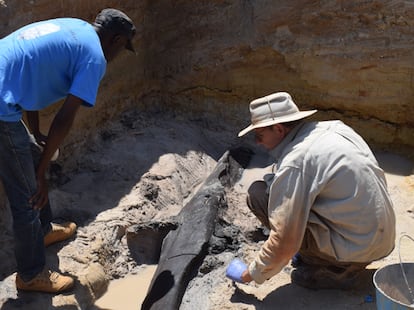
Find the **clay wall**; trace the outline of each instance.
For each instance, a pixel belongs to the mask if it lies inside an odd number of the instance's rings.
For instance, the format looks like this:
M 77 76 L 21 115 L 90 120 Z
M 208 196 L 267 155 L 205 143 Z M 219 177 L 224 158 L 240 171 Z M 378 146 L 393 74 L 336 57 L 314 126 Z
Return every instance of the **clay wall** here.
M 259 1 L 235 0 L 188 1 L 184 0 L 135 1 L 49 0 L 0 0 L 0 37 L 30 22 L 55 17 L 72 16 L 92 21 L 98 11 L 105 7 L 115 7 L 125 11 L 136 23 L 138 31 L 135 41 L 137 56 L 126 52 L 109 66 L 101 87 L 95 108 L 82 110 L 66 143 L 66 148 L 80 146 L 98 128 L 102 128 L 107 120 L 113 119 L 126 109 L 134 108 L 159 112 L 171 109 L 189 118 L 219 115 L 227 122 L 235 123 L 235 133 L 248 122 L 248 102 L 258 97 L 280 90 L 291 92 L 298 105 L 304 108 L 318 108 L 320 119 L 339 118 L 351 125 L 373 145 L 410 155 L 414 144 L 413 46 L 414 36 L 414 2 L 398 0 L 367 1 L 263 0 Z M 56 106 L 42 113 L 45 132 L 57 108 Z

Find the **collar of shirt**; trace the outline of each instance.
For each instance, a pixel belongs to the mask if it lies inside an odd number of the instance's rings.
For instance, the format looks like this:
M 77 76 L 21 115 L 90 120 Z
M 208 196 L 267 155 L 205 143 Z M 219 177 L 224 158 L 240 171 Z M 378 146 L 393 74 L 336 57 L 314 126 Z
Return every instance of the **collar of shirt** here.
M 306 122 L 301 122 L 301 123 L 294 127 L 286 136 L 276 147 L 269 151 L 269 154 L 276 159 L 277 163 L 283 151 L 290 142 L 293 141 L 296 136 L 298 132 L 303 126 Z

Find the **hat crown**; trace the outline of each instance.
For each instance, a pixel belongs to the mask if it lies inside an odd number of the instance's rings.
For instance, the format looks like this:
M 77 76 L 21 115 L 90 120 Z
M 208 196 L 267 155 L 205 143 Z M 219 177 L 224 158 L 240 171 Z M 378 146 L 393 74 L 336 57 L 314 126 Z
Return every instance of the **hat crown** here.
M 317 110 L 304 111 L 300 111 L 292 99 L 289 93 L 285 92 L 278 92 L 267 96 L 256 99 L 250 103 L 251 123 L 248 127 L 240 131 L 238 135 L 240 137 L 257 128 L 265 127 L 280 123 L 286 123 L 302 119 L 311 115 L 317 112 Z
M 251 119 L 252 124 L 256 124 L 267 121 L 276 120 L 290 115 L 294 115 L 300 111 L 289 94 L 285 92 L 279 92 L 274 94 L 254 100 L 250 103 L 250 107 Z

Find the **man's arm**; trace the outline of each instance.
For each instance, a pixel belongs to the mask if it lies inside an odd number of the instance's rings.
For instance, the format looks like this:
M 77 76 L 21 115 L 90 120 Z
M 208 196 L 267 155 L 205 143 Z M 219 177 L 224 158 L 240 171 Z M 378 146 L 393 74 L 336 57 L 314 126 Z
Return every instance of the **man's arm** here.
M 272 185 L 269 198 L 269 222 L 271 230 L 268 238 L 264 243 L 254 261 L 249 265 L 248 272 L 244 277 L 247 281 L 249 275 L 258 284 L 262 283 L 279 272 L 299 250 L 306 227 L 310 207 L 313 200 L 309 198 L 309 186 L 311 183 L 309 180 L 305 181 L 301 171 L 296 168 L 289 168 L 279 171 Z
M 47 137 L 40 132 L 39 123 L 39 112 L 37 111 L 26 111 L 28 126 L 35 139 L 38 144 L 44 147 L 46 143 Z
M 39 126 L 39 115 L 38 111 L 26 111 L 28 125 L 33 135 L 39 134 L 40 133 Z
M 37 168 L 37 186 L 38 186 L 36 194 L 29 201 L 34 204 L 34 209 L 40 209 L 48 202 L 48 189 L 45 175 L 51 159 L 53 155 L 65 138 L 71 128 L 77 112 L 83 101 L 83 100 L 75 96 L 69 94 L 62 106 L 55 116 L 50 127 L 45 147 L 38 167 Z

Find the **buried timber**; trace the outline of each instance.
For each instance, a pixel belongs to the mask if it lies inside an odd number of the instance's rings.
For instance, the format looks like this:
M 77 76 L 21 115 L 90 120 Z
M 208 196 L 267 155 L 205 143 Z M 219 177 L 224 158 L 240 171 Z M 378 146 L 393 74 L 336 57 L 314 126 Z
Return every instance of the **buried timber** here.
M 250 182 L 256 178 L 260 178 L 270 163 L 269 159 L 256 149 L 248 169 L 243 169 L 243 160 L 231 156 L 229 150 L 237 149 L 241 141 L 236 138 L 237 131 L 210 120 L 178 121 L 172 117 L 125 113 L 123 117 L 98 133 L 85 149 L 53 166 L 51 173 L 52 190 L 50 197 L 55 218 L 75 221 L 79 227 L 76 237 L 61 244 L 54 245 L 47 249 L 49 265 L 76 276 L 77 282 L 73 291 L 57 296 L 35 293 L 17 293 L 14 286 L 14 270 L 12 234 L 9 213 L 1 217 L 0 258 L 2 262 L 0 292 L 1 309 L 51 309 L 61 307 L 77 309 L 128 309 L 126 305 L 133 305 L 133 309 L 139 309 L 139 295 L 144 301 L 144 308 L 159 309 L 287 309 L 347 309 L 355 307 L 362 309 L 375 309 L 375 303 L 366 301 L 366 296 L 375 294 L 375 290 L 369 278 L 367 284 L 345 294 L 340 291 L 310 291 L 290 284 L 289 266 L 276 276 L 262 285 L 235 285 L 224 276 L 227 264 L 236 256 L 249 260 L 253 258 L 266 236 L 260 224 L 249 211 L 245 202 L 245 193 Z M 412 163 L 398 156 L 390 154 L 378 154 L 385 168 L 399 223 L 397 236 L 403 232 L 413 236 L 413 189 Z M 101 303 L 117 282 L 124 285 L 117 298 L 112 294 L 110 305 Z M 394 251 L 390 256 L 369 266 L 371 270 L 398 260 L 398 256 Z M 414 245 L 405 244 L 403 253 L 414 253 Z

